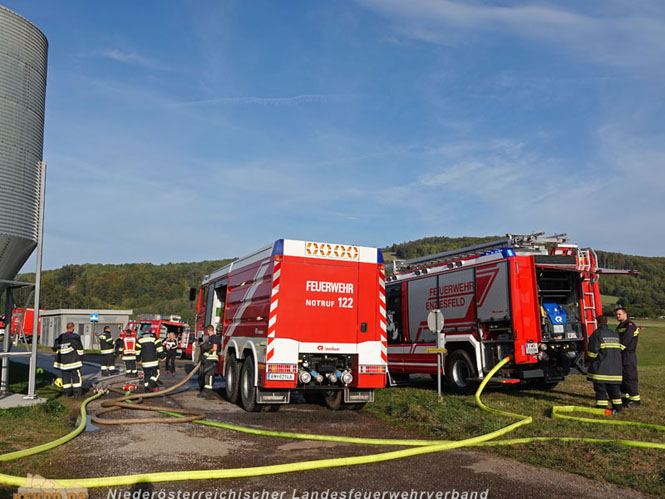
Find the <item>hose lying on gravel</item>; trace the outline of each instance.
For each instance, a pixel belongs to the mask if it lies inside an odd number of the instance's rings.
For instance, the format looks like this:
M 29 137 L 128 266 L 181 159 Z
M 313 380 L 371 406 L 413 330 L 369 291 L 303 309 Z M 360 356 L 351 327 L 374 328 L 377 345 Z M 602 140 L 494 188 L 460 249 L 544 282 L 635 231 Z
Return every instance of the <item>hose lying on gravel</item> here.
M 140 393 L 128 395 L 124 395 L 115 399 L 104 401 L 100 404 L 104 409 L 91 416 L 91 422 L 95 424 L 110 425 L 115 425 L 161 423 L 169 424 L 190 422 L 205 419 L 203 412 L 184 409 L 174 409 L 161 406 L 143 405 L 142 403 L 144 399 L 164 396 L 173 392 L 189 381 L 196 372 L 200 369 L 201 363 L 199 362 L 189 374 L 181 381 L 165 390 L 151 393 Z M 167 410 L 172 413 L 180 415 L 177 417 L 156 417 L 121 419 L 115 419 L 101 418 L 101 414 L 107 414 L 118 411 L 123 409 L 160 412 Z M 104 387 L 106 390 L 124 394 L 125 392 L 110 385 Z
M 507 440 L 490 441 L 532 422 L 532 417 L 489 408 L 482 403 L 480 396 L 488 380 L 510 359 L 507 357 L 497 364 L 481 384 L 476 393 L 476 403 L 482 410 L 505 416 L 519 418 L 517 422 L 495 431 L 482 435 L 458 441 L 411 441 L 412 448 L 369 455 L 308 461 L 244 468 L 208 470 L 174 471 L 66 480 L 56 479 L 50 481 L 61 487 L 77 486 L 90 488 L 160 482 L 225 478 L 250 477 L 380 462 L 412 456 L 438 452 L 457 448 L 490 445 L 509 445 L 542 441 L 579 441 L 600 443 L 613 442 L 635 447 L 665 449 L 665 444 L 649 442 L 571 437 L 536 437 Z M 110 401 L 109 403 L 123 404 L 116 409 L 125 408 L 125 401 L 142 399 L 167 394 L 178 388 L 194 374 L 194 370 L 185 380 L 167 390 L 153 394 L 139 394 Z M 582 421 L 607 422 L 603 420 L 593 420 L 562 415 L 563 412 L 578 411 L 601 415 L 601 411 L 569 406 L 558 406 L 553 409 L 553 417 L 565 417 Z M 341 442 L 338 437 L 252 430 L 253 434 L 294 438 L 309 438 L 318 440 L 335 439 Z M 0 474 L 0 484 L 19 486 L 31 485 L 39 488 L 40 483 L 33 483 L 27 478 Z M 182 422 L 189 419 L 169 409 L 159 408 L 160 412 L 173 415 L 176 420 Z M 348 443 L 364 443 L 377 444 L 381 439 L 354 439 L 348 439 Z M 631 424 L 657 429 L 665 428 L 661 426 L 643 423 L 625 422 Z M 407 445 L 406 441 L 392 440 L 391 445 Z M 82 406 L 82 419 L 84 420 L 85 406 L 92 398 L 85 400 Z M 243 431 L 231 425 L 222 425 L 226 428 Z M 199 424 L 211 424 L 207 421 L 196 420 Z M 0 455 L 0 460 L 5 460 L 9 454 Z M 127 404 L 132 409 L 137 409 L 136 404 Z M 30 452 L 32 448 L 18 453 Z M 160 422 L 157 418 L 149 422 Z M 389 443 L 388 438 L 382 443 Z M 128 420 L 134 423 L 138 420 Z

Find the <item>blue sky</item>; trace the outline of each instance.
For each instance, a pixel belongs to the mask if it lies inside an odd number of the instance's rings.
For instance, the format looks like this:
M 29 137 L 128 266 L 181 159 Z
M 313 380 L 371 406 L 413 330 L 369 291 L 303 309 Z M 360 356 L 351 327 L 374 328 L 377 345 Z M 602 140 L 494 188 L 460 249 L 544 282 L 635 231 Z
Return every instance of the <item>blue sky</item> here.
M 0 0 L 5 6 L 28 18 L 44 32 L 50 43 L 44 157 L 48 164 L 44 268 L 54 268 L 69 263 L 177 262 L 240 256 L 281 237 L 379 246 L 435 235 L 453 236 L 566 231 L 574 242 L 599 249 L 651 256 L 665 256 L 665 3 L 658 1 L 455 1 L 451 0 L 265 1 L 76 1 Z

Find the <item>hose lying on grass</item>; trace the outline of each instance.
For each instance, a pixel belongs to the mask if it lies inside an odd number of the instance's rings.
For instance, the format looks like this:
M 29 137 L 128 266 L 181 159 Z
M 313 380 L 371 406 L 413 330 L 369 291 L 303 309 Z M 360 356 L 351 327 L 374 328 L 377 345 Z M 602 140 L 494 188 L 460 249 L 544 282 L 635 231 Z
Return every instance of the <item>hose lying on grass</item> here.
M 665 449 L 665 444 L 639 441 L 569 437 L 534 437 L 498 441 L 494 439 L 532 422 L 532 417 L 499 410 L 485 406 L 481 400 L 480 396 L 488 381 L 510 359 L 506 357 L 494 367 L 478 388 L 475 397 L 476 403 L 481 410 L 508 417 L 518 418 L 519 421 L 498 430 L 479 436 L 458 441 L 424 440 L 372 439 L 266 431 L 196 419 L 195 423 L 258 435 L 286 438 L 320 440 L 369 445 L 390 445 L 411 446 L 407 449 L 361 456 L 328 459 L 245 468 L 151 473 L 65 480 L 48 480 L 62 487 L 108 487 L 149 482 L 158 482 L 248 477 L 380 462 L 465 447 L 496 445 L 511 445 L 541 441 L 578 441 L 602 443 L 614 442 L 629 446 Z M 620 424 L 628 424 L 662 430 L 664 426 L 624 421 L 609 421 L 575 417 L 563 414 L 578 411 L 601 415 L 605 411 L 571 406 L 555 406 L 553 410 L 553 416 L 586 421 Z M 142 394 L 109 401 L 111 408 L 115 407 L 114 402 L 124 409 L 126 401 L 164 395 L 173 391 L 190 378 L 193 372 L 183 382 L 162 392 L 146 395 Z M 24 486 L 28 483 L 28 478 L 0 474 L 0 484 Z M 189 416 L 184 416 L 179 412 L 159 408 L 160 412 L 166 414 L 179 421 L 189 420 Z M 36 448 L 0 456 L 0 461 L 14 459 L 22 456 L 17 454 L 29 452 L 26 456 L 41 451 L 31 452 Z M 85 404 L 99 396 L 98 394 L 82 403 L 82 421 L 84 417 Z

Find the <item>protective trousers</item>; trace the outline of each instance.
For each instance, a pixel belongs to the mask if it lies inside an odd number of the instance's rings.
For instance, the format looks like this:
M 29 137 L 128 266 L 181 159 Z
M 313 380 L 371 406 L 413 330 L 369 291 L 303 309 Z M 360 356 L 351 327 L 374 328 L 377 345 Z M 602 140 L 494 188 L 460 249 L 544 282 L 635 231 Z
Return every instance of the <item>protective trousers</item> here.
M 159 378 L 160 373 L 158 367 L 143 367 L 144 379 L 143 378 L 144 388 L 148 391 L 154 391 L 158 386 L 157 382 Z
M 130 359 L 125 359 L 124 358 L 126 375 L 136 375 L 138 371 L 137 370 L 137 365 L 136 360 L 137 359 L 134 358 Z
M 608 393 L 611 400 L 612 406 L 617 412 L 622 410 L 622 401 L 620 391 L 620 386 L 617 384 L 602 383 L 594 382 L 593 385 L 596 397 L 596 408 L 609 409 Z
M 101 368 L 102 375 L 111 374 L 115 374 L 116 367 L 115 366 L 115 356 L 111 353 L 102 355 Z
M 624 399 L 628 399 L 631 403 L 640 403 L 640 397 L 638 387 L 637 356 L 635 352 L 624 351 L 622 359 L 623 361 L 623 381 L 621 387 L 621 393 Z
M 81 374 L 79 369 L 74 369 L 72 370 L 61 370 L 62 385 L 63 391 L 66 396 L 82 396 L 82 381 Z
M 203 364 L 199 373 L 198 381 L 201 390 L 206 389 L 212 390 L 216 373 L 218 362 L 214 360 L 205 360 Z

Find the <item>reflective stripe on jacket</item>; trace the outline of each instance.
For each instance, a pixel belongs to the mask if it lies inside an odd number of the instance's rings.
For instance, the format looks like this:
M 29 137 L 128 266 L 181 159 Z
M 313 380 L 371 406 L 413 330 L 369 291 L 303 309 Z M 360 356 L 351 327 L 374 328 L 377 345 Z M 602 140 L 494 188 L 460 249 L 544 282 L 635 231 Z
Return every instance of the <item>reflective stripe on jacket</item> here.
M 141 361 L 144 368 L 157 367 L 159 364 L 159 360 L 165 357 L 164 350 L 160 339 L 156 338 L 151 334 L 145 334 L 139 339 L 136 346 L 137 356 Z
M 56 353 L 54 367 L 61 370 L 73 370 L 82 367 L 81 358 L 83 354 L 83 348 L 80 336 L 72 332 L 65 332 L 58 336 L 54 343 L 53 349 Z
M 609 329 L 607 326 L 603 325 L 594 331 L 589 340 L 588 349 L 588 356 L 592 360 L 588 374 L 588 379 L 599 383 L 620 384 L 622 381 L 622 355 L 621 353 L 624 348 L 619 339 L 619 334 Z

